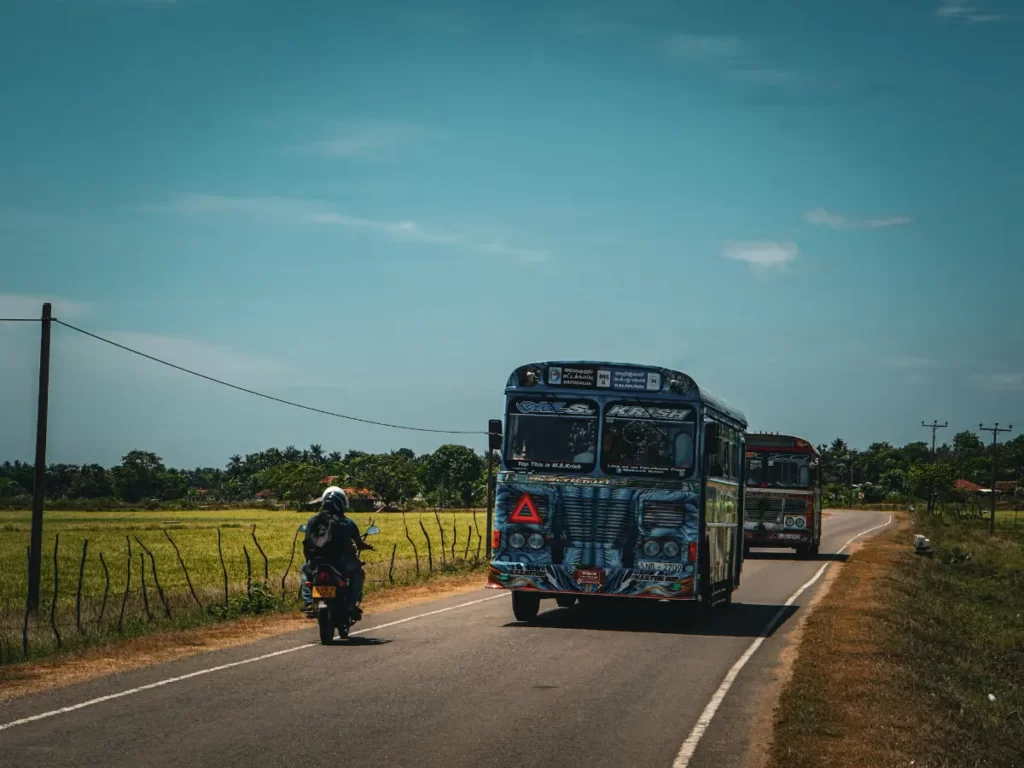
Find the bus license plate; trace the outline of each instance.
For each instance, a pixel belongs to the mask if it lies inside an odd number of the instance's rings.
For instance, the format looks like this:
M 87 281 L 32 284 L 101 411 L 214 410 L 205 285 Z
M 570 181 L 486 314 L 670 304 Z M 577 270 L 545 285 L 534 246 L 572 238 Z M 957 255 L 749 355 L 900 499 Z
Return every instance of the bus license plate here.
M 603 581 L 604 571 L 597 569 L 577 569 L 575 576 L 575 580 L 581 585 L 602 585 Z
M 312 591 L 312 598 L 334 598 L 336 595 L 336 587 L 332 586 L 322 587 L 313 586 Z

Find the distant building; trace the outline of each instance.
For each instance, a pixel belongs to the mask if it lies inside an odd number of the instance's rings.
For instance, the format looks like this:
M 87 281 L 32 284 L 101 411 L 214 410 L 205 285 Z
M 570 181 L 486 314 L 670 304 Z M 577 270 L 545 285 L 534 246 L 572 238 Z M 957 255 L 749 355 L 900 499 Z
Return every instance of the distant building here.
M 988 490 L 979 485 L 967 480 L 961 479 L 955 482 L 956 489 L 968 492 L 977 493 L 984 492 Z

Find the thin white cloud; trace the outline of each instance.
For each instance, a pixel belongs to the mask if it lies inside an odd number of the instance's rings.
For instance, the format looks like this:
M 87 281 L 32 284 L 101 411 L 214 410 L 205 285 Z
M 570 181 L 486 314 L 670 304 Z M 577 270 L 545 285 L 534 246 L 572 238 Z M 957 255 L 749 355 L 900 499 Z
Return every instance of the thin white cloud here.
M 236 198 L 212 195 L 189 195 L 169 205 L 144 207 L 147 212 L 165 212 L 198 215 L 220 213 L 235 213 L 265 217 L 281 217 L 289 220 L 321 225 L 329 225 L 370 232 L 393 239 L 427 244 L 458 246 L 477 251 L 513 257 L 525 262 L 536 263 L 546 261 L 550 254 L 543 250 L 512 246 L 459 233 L 442 232 L 426 228 L 417 222 L 403 219 L 393 220 L 374 219 L 356 216 L 334 210 L 327 204 L 319 201 L 275 197 L 255 198 Z
M 912 223 L 912 218 L 904 216 L 892 216 L 880 218 L 870 219 L 864 223 L 867 228 L 875 229 L 880 228 L 886 228 L 896 226 L 903 226 Z
M 943 0 L 935 12 L 938 17 L 972 23 L 989 23 L 1001 21 L 1006 18 L 1003 14 L 988 12 L 968 0 Z
M 295 151 L 314 153 L 325 157 L 340 158 L 352 158 L 378 155 L 389 149 L 434 138 L 440 135 L 438 131 L 416 123 L 387 121 L 369 120 L 350 123 L 342 126 L 330 137 L 294 148 Z
M 937 360 L 929 358 L 911 355 L 899 355 L 885 360 L 885 362 L 889 367 L 906 370 L 927 370 L 941 368 L 947 365 Z
M 912 218 L 904 216 L 891 216 L 867 219 L 855 219 L 848 216 L 830 211 L 821 207 L 817 207 L 804 213 L 805 220 L 814 225 L 825 226 L 837 229 L 877 229 L 907 225 L 913 222 Z
M 728 62 L 738 59 L 747 53 L 748 47 L 742 39 L 732 36 L 677 34 L 668 39 L 666 43 L 666 48 L 670 55 L 681 58 L 714 62 Z
M 776 87 L 790 87 L 808 84 L 810 81 L 808 77 L 799 73 L 788 70 L 764 67 L 736 68 L 731 73 L 735 79 L 752 84 Z
M 110 340 L 160 359 L 234 384 L 267 387 L 286 386 L 295 377 L 293 368 L 278 362 L 250 356 L 227 347 L 189 337 L 129 331 L 111 331 L 98 334 Z M 167 377 L 178 377 L 186 375 L 103 344 L 105 353 L 104 367 L 108 369 L 114 366 L 121 370 L 157 373 Z M 100 351 L 95 347 L 101 343 L 83 338 L 84 357 L 94 359 Z
M 724 258 L 745 262 L 757 269 L 783 269 L 798 257 L 800 250 L 794 242 L 758 241 L 732 241 L 725 244 L 722 254 Z
M 52 304 L 52 315 L 57 318 L 70 319 L 81 317 L 89 314 L 92 310 L 91 304 L 71 300 L 57 296 L 6 294 L 0 294 L 0 317 L 15 318 L 35 318 L 41 316 L 42 304 L 48 302 Z
M 992 374 L 977 374 L 973 376 L 972 380 L 977 388 L 992 392 L 1024 392 L 1024 372 L 1005 372 Z

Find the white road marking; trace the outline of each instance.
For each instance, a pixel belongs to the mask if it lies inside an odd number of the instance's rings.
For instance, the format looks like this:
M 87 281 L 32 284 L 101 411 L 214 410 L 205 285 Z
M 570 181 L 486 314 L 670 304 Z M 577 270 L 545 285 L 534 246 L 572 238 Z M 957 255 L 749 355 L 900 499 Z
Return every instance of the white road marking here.
M 6 723 L 0 725 L 0 731 L 74 711 L 193 678 L 276 657 L 313 647 L 318 643 L 306 643 L 301 645 L 235 662 L 225 664 L 162 680 L 152 683 L 89 700 L 73 705 L 35 715 Z M 352 632 L 350 637 L 386 628 L 507 596 L 508 592 L 503 593 L 420 614 Z
M 750 659 L 781 620 L 788 608 L 798 599 L 800 595 L 818 580 L 831 563 L 826 561 L 813 577 L 792 594 L 739 659 L 734 663 L 706 706 L 689 735 L 682 745 L 673 763 L 673 768 L 687 768 L 703 735 L 711 723 L 719 707 L 741 671 Z M 856 539 L 878 529 L 886 527 L 892 523 L 891 513 L 886 523 L 863 531 L 847 541 L 835 554 L 839 555 Z

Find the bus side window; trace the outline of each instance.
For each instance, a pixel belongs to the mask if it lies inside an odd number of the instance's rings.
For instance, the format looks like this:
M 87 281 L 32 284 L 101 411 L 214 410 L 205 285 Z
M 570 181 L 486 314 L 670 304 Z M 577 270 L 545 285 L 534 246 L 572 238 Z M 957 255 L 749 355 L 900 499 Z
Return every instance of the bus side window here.
M 705 451 L 707 466 L 707 475 L 710 477 L 721 477 L 722 473 L 720 444 L 721 440 L 721 428 L 719 424 L 712 422 L 708 422 L 705 427 Z

